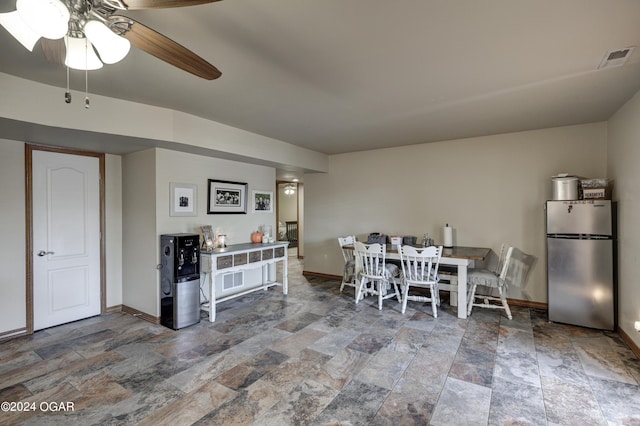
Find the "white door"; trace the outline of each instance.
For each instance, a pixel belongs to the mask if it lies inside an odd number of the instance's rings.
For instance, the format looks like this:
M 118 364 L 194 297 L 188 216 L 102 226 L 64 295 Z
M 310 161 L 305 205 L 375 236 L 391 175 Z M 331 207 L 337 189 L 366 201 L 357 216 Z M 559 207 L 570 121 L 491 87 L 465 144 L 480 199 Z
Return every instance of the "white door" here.
M 34 150 L 32 154 L 32 186 L 33 308 L 34 330 L 40 329 L 100 314 L 100 185 L 99 158 Z

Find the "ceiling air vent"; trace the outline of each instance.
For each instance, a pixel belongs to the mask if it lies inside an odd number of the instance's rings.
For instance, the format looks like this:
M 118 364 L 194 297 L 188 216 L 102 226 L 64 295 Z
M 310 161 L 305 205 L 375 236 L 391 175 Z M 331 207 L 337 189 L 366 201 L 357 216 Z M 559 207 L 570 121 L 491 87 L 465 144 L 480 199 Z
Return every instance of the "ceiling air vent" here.
M 626 62 L 631 55 L 635 47 L 629 47 L 614 51 L 610 51 L 605 54 L 601 62 L 598 67 L 598 69 L 603 69 L 621 66 Z

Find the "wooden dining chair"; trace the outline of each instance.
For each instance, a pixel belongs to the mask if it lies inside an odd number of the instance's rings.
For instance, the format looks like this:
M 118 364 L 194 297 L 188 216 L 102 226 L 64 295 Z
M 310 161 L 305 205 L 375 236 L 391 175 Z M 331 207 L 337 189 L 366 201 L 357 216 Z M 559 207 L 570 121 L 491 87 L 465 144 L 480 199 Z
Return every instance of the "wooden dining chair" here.
M 467 301 L 468 311 L 467 315 L 471 315 L 473 307 L 478 307 L 494 309 L 504 309 L 508 318 L 512 320 L 512 315 L 506 299 L 507 285 L 506 279 L 514 248 L 503 244 L 500 251 L 499 260 L 495 270 L 481 269 L 472 268 L 468 270 L 467 278 L 468 286 L 468 299 Z M 498 297 L 488 294 L 478 294 L 477 291 L 478 286 L 486 288 L 490 294 L 495 288 L 499 294 Z M 482 301 L 476 304 L 476 299 L 480 299 Z M 490 302 L 499 302 L 499 304 L 495 303 Z
M 398 285 L 400 274 L 399 268 L 395 265 L 390 263 L 386 264 L 386 245 L 376 244 L 364 244 L 358 241 L 354 241 L 354 251 L 356 263 L 356 268 L 359 281 L 355 297 L 356 305 L 364 295 L 378 295 L 378 309 L 382 309 L 383 300 L 396 297 L 399 303 L 402 301 Z
M 402 289 L 402 312 L 404 315 L 407 305 L 407 301 L 430 302 L 434 318 L 437 318 L 437 309 L 440 304 L 438 284 L 439 281 L 438 272 L 439 265 L 442 254 L 442 246 L 431 246 L 423 248 L 417 248 L 405 245 L 402 245 L 397 248 L 401 259 L 403 276 L 401 285 Z M 411 287 L 417 288 L 428 289 L 430 293 L 429 297 L 423 295 L 409 294 Z
M 345 262 L 343 270 L 343 276 L 339 291 L 342 292 L 345 285 L 357 288 L 355 261 L 354 249 L 345 249 L 345 246 L 353 246 L 356 240 L 356 236 L 347 236 L 345 237 L 338 237 L 338 241 L 341 248 L 343 257 Z

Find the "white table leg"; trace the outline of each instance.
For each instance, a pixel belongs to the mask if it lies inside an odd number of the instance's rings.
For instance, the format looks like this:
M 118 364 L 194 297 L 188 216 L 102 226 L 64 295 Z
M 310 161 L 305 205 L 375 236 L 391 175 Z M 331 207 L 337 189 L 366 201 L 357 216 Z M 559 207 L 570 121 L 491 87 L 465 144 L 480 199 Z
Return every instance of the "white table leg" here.
M 465 319 L 467 318 L 467 264 L 460 264 L 457 266 L 458 276 L 458 290 L 458 305 L 457 309 L 458 313 L 458 318 Z
M 283 269 L 282 274 L 283 274 L 282 278 L 283 282 L 283 294 L 286 295 L 288 294 L 288 263 L 287 254 L 285 250 L 285 256 L 283 259 Z
M 214 323 L 216 316 L 216 306 L 215 283 L 215 273 L 213 270 L 209 275 L 209 282 L 210 286 L 209 293 L 209 321 Z

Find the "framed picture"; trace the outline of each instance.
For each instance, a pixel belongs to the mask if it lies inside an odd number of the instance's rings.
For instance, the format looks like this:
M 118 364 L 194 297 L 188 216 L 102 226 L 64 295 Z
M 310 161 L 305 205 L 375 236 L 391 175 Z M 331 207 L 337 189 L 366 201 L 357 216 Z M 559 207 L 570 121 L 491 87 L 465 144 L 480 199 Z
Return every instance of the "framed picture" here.
M 170 216 L 197 216 L 197 186 L 194 184 L 174 183 L 170 183 Z
M 201 248 L 206 251 L 212 251 L 215 246 L 214 239 L 214 233 L 211 225 L 205 225 L 200 227 L 202 232 L 203 238 L 202 244 Z
M 247 210 L 247 183 L 208 179 L 208 214 L 246 214 Z
M 273 196 L 273 192 L 267 191 L 254 190 L 252 193 L 253 209 L 254 212 L 267 213 L 273 213 L 273 202 L 274 204 Z

